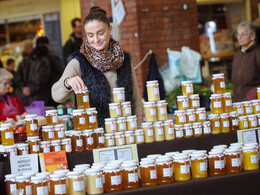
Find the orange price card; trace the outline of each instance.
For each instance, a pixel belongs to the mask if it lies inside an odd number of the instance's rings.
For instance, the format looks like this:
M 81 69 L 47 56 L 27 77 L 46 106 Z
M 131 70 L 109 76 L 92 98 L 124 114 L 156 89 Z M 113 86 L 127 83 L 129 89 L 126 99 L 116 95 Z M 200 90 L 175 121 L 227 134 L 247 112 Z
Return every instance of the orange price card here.
M 67 159 L 65 151 L 59 151 L 55 152 L 43 153 L 43 156 L 45 168 L 47 172 L 51 172 L 52 173 L 56 170 L 58 170 L 67 169 L 68 167 Z

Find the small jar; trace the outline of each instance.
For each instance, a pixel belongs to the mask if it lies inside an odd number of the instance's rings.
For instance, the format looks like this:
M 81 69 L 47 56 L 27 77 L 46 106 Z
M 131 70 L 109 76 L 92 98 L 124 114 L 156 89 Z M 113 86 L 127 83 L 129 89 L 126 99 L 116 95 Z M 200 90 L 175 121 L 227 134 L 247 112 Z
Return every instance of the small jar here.
M 248 128 L 256 128 L 257 126 L 257 119 L 256 115 L 248 115 Z
M 244 115 L 249 115 L 253 114 L 253 110 L 252 103 L 249 101 L 244 101 L 242 102 L 244 109 Z
M 128 131 L 124 132 L 125 134 L 124 133 L 125 137 L 125 144 L 127 145 L 136 143 L 135 142 L 134 131 Z
M 236 149 L 230 148 L 226 149 L 225 148 L 225 153 L 226 169 L 226 173 L 230 174 L 231 173 L 237 173 L 241 172 L 241 156 L 240 152 Z
M 2 145 L 6 146 L 11 145 L 15 144 L 14 143 L 14 137 L 12 125 L 11 123 L 7 123 L 5 124 L 1 124 L 1 129 L 0 127 L 1 135 L 1 139 Z
M 213 76 L 212 81 L 213 79 L 214 93 L 217 94 L 222 94 L 226 92 L 225 85 L 225 80 L 224 73 L 219 73 L 221 74 L 213 74 Z
M 240 116 L 239 118 L 238 116 L 239 124 L 239 130 L 248 129 L 248 117 L 246 116 Z
M 190 161 L 187 154 L 179 153 L 181 154 L 178 154 L 174 155 L 174 172 L 175 180 L 178 181 L 186 181 L 191 179 L 190 172 Z
M 232 132 L 233 131 L 237 131 L 238 129 L 239 120 L 238 119 L 238 115 L 236 111 L 232 111 L 234 112 L 230 112 L 229 115 L 230 131 Z
M 72 152 L 83 152 L 84 148 L 83 147 L 83 135 L 81 131 L 73 131 L 72 133 L 71 142 L 72 148 Z
M 58 117 L 57 110 L 47 110 L 45 111 L 46 115 L 46 121 L 47 125 L 57 125 L 58 123 Z
M 174 113 L 175 119 L 175 123 L 179 125 L 181 124 L 185 124 L 186 122 L 186 112 L 183 110 L 176 110 Z
M 7 157 L 10 162 L 11 157 L 13 156 L 17 156 L 17 149 L 16 145 L 7 145 L 9 146 L 4 146 L 5 150 L 6 154 L 7 152 Z
M 114 133 L 105 133 L 105 147 L 111 147 L 115 146 L 115 140 Z
M 26 194 L 24 195 L 31 194 L 32 194 L 32 188 L 30 180 L 30 176 L 26 175 L 28 176 L 16 176 L 15 181 L 16 179 L 16 187 L 19 194 L 19 192 L 22 194 Z M 23 193 L 21 193 L 22 191 Z
M 60 139 L 60 140 L 65 138 L 65 132 L 64 134 L 65 130 L 65 125 L 63 124 L 57 124 L 59 125 L 55 125 L 54 128 L 54 135 L 55 133 L 54 137 L 58 139 Z
M 83 145 L 84 151 L 91 151 L 96 148 L 97 148 L 96 138 L 95 137 L 94 133 L 92 129 L 87 130 L 83 131 Z
M 110 165 L 112 166 L 108 166 L 104 167 L 103 174 L 104 172 L 104 181 L 105 179 L 104 188 L 105 192 L 115 192 L 122 191 L 122 171 L 119 167 L 118 165 Z
M 253 111 L 254 114 L 256 114 L 260 113 L 260 100 L 259 99 L 257 100 L 251 100 Z
M 5 175 L 5 181 L 6 189 L 6 193 L 7 195 L 11 195 L 17 193 L 17 186 L 16 177 L 19 175 L 17 174 L 9 174 Z
M 196 117 L 196 121 L 198 122 L 202 122 L 206 121 L 206 109 L 204 108 L 197 108 L 195 112 Z
M 166 100 L 160 100 L 162 101 L 157 101 L 156 103 L 156 107 L 157 117 L 159 121 L 163 121 L 168 119 L 167 112 L 167 104 L 169 103 L 166 103 Z
M 64 138 L 66 139 L 62 139 L 61 142 L 61 150 L 65 151 L 67 153 L 71 153 L 72 151 L 71 142 L 71 138 Z
M 29 146 L 29 154 L 33 154 L 41 152 L 40 151 L 40 141 L 39 136 L 35 136 L 31 137 L 27 137 L 27 141 Z
M 191 109 L 195 109 L 200 108 L 200 99 L 199 94 L 192 94 L 194 95 L 190 95 L 189 98 L 189 108 Z
M 134 116 L 128 116 L 126 119 L 126 124 L 128 132 L 129 131 L 138 129 L 137 128 L 137 119 L 136 115 L 132 115 Z
M 229 113 L 232 112 L 233 108 L 232 110 L 232 99 L 231 94 L 229 91 L 228 93 L 224 93 L 223 96 L 223 105 L 224 109 L 223 107 L 225 113 Z
M 132 115 L 131 106 L 131 105 L 130 101 L 126 101 L 128 102 L 122 102 L 121 105 L 121 114 L 123 117 L 130 116 Z
M 150 102 L 154 101 L 158 101 L 160 100 L 159 85 L 158 81 L 156 80 L 152 81 L 147 81 L 146 84 L 147 89 L 148 101 Z
M 174 179 L 173 176 L 173 163 L 171 158 L 169 157 L 164 156 L 156 159 L 156 163 L 157 177 L 157 183 L 160 184 L 167 184 L 172 183 Z
M 184 124 L 183 128 L 184 130 L 184 137 L 187 138 L 193 137 L 193 133 L 192 124 Z
M 259 153 L 258 149 L 254 146 L 244 146 L 243 148 L 242 146 L 243 163 L 243 170 L 247 171 L 250 170 L 255 170 L 259 169 Z
M 223 98 L 221 94 L 212 94 L 210 98 L 211 100 L 211 105 L 212 113 L 215 114 L 220 114 L 224 112 L 223 105 Z
M 193 93 L 193 85 L 192 81 L 182 81 L 182 94 L 185 95 L 192 95 Z
M 118 132 L 116 133 L 115 134 L 115 144 L 116 146 L 120 146 L 125 145 L 125 140 L 124 133 L 122 132 Z
M 25 155 L 29 154 L 29 148 L 28 143 L 18 143 L 20 144 L 16 144 L 17 150 L 17 155 Z
M 105 121 L 105 127 L 106 133 L 112 133 L 117 132 L 117 125 L 116 120 L 117 122 L 116 118 L 106 118 Z
M 88 123 L 87 117 L 86 116 L 86 112 L 85 114 L 84 109 L 75 109 L 77 110 L 73 110 L 72 116 L 73 114 L 73 120 L 74 130 L 83 130 L 87 129 Z
M 183 126 L 184 125 L 176 125 L 175 123 L 174 127 L 175 133 L 175 137 L 176 139 L 180 139 L 184 137 Z
M 120 132 L 126 131 L 126 117 L 121 117 L 117 118 L 116 122 L 117 126 L 117 131 Z
M 209 121 L 204 121 L 206 122 L 202 122 L 202 127 L 203 135 L 210 135 L 211 133 L 211 122 Z
M 50 141 L 40 141 L 40 153 L 46 153 L 50 152 Z
M 83 175 L 80 173 L 76 171 L 72 171 L 67 173 L 67 184 L 68 194 L 79 195 L 85 195 L 85 189 L 84 185 L 85 187 L 84 175 Z
M 177 102 L 178 110 L 185 110 L 189 109 L 189 99 L 187 95 L 182 95 L 184 96 L 177 96 Z
M 144 143 L 144 130 L 142 129 L 138 129 L 140 130 L 136 130 L 134 131 L 135 135 L 135 142 L 136 144 L 140 144 Z
M 76 96 L 77 106 L 78 109 L 85 109 L 90 108 L 89 96 L 89 92 L 87 88 L 84 88 L 80 90 L 76 92 L 75 91 Z
M 221 133 L 226 133 L 230 132 L 230 128 L 229 117 L 228 113 L 222 113 L 224 114 L 220 114 L 220 129 Z
M 110 103 L 109 105 L 109 109 L 110 117 L 112 118 L 116 118 L 121 117 L 121 107 L 120 103 Z
M 157 184 L 157 172 L 155 162 L 154 160 L 144 160 L 146 161 L 141 161 L 140 164 L 141 183 L 142 188 L 143 187 L 147 187 L 156 186 Z
M 113 88 L 113 102 L 116 103 L 120 103 L 125 102 L 125 91 L 124 87 L 120 88 Z
M 145 119 L 146 122 L 152 122 L 157 121 L 157 117 L 156 106 L 155 102 L 144 102 Z
M 58 137 L 55 137 L 54 128 L 54 126 L 49 126 L 49 125 L 47 126 L 42 126 L 42 136 L 44 141 L 51 141 L 56 139 Z
M 86 130 L 87 129 L 94 129 L 98 128 L 97 119 L 97 113 L 96 108 L 87 108 L 89 109 L 85 109 L 87 121 L 88 121 L 87 126 Z
M 67 195 L 67 189 L 66 185 L 67 181 L 65 174 L 66 173 L 60 174 L 56 174 L 58 173 L 50 175 L 50 179 L 49 181 L 50 185 L 50 189 L 51 195 L 55 195 L 58 194 L 63 195 Z
M 200 122 L 196 122 L 195 124 L 194 122 L 192 126 L 194 134 L 193 136 L 196 137 L 202 136 L 203 132 L 202 131 L 202 123 Z
M 139 177 L 139 172 L 138 167 L 136 163 L 128 163 L 124 164 L 124 163 L 121 165 L 122 169 L 122 185 L 124 190 L 134 189 L 138 189 L 140 184 Z
M 207 167 L 208 161 L 207 156 L 203 152 L 201 153 L 192 153 L 191 156 L 191 172 L 192 178 L 204 178 L 208 177 L 208 171 Z
M 163 126 L 165 138 L 165 140 L 171 140 L 175 139 L 174 129 L 174 125 L 173 120 L 167 120 L 163 122 Z
M 220 118 L 218 114 L 212 114 L 208 115 L 209 120 L 211 123 L 211 133 L 214 134 L 219 134 L 220 132 Z
M 163 127 L 163 123 L 160 121 L 155 122 L 153 124 L 154 128 L 155 140 L 156 142 L 160 141 L 164 141 L 165 139 L 165 137 Z
M 225 160 L 222 150 L 217 150 L 213 151 L 210 151 L 208 156 L 209 162 L 209 172 L 210 176 L 214 176 L 225 175 L 226 171 L 225 170 L 225 164 L 224 160 Z
M 96 137 L 97 141 L 96 141 L 98 144 L 99 148 L 104 148 L 105 146 L 105 139 L 104 132 L 103 128 L 96 128 L 98 129 L 94 129 L 94 133 L 96 133 Z
M 47 176 L 35 176 L 31 177 L 32 194 L 35 195 L 46 195 L 50 194 L 48 192 L 48 185 L 49 183 L 47 178 L 45 177 Z
M 104 193 L 102 177 L 102 171 L 98 169 L 87 169 L 85 172 L 86 180 L 87 190 L 87 194 L 102 194 Z
M 186 118 L 187 123 L 192 123 L 196 122 L 196 120 L 195 109 L 188 109 L 186 112 L 186 116 L 187 120 Z
M 150 122 L 146 123 L 142 123 L 141 126 L 144 131 L 144 142 L 147 143 L 151 143 L 155 141 L 154 133 L 153 124 Z
M 53 152 L 61 151 L 61 141 L 59 140 L 54 140 L 49 142 L 51 143 L 50 147 L 50 151 Z
M 35 114 L 31 114 L 29 115 L 25 115 L 26 132 L 26 135 L 29 136 L 39 136 L 38 126 L 38 122 L 37 115 Z
M 233 110 L 237 112 L 238 116 L 239 118 L 239 116 L 243 116 L 244 114 L 244 108 L 243 103 L 239 102 L 235 103 L 233 103 Z
M 259 128 L 260 126 L 260 114 L 256 114 L 257 120 L 257 124 Z

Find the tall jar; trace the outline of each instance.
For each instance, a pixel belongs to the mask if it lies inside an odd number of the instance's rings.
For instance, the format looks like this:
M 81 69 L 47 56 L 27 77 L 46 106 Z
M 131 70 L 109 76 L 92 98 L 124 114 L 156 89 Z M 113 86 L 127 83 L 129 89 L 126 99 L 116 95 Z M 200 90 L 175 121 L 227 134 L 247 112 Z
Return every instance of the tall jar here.
M 39 136 L 35 136 L 31 137 L 27 137 L 27 141 L 29 146 L 29 153 L 31 154 L 35 154 L 40 152 L 40 141 Z
M 186 115 L 187 119 L 186 118 L 187 123 L 192 123 L 196 122 L 196 120 L 195 109 L 189 109 L 186 111 Z
M 14 179 L 16 179 L 16 185 L 18 193 L 20 192 L 20 193 L 24 195 L 31 194 L 32 194 L 32 188 L 30 180 L 30 176 L 26 175 L 28 176 L 18 176 Z
M 229 91 L 228 93 L 224 93 L 223 96 L 223 104 L 224 108 L 223 108 L 225 113 L 229 113 L 232 112 L 233 108 L 232 110 L 232 99 L 231 94 Z
M 122 132 L 118 132 L 116 133 L 115 134 L 115 144 L 116 146 L 120 146 L 125 145 L 125 140 L 124 133 Z
M 60 142 L 62 141 L 59 140 L 54 140 L 49 142 L 51 143 L 50 147 L 50 151 L 53 152 L 61 151 L 61 146 Z
M 238 116 L 243 116 L 244 114 L 244 108 L 243 103 L 239 102 L 235 103 L 233 103 L 233 110 L 237 112 Z
M 260 113 L 260 100 L 259 99 L 257 100 L 251 100 L 253 111 L 254 114 L 256 114 Z
M 156 106 L 155 102 L 144 102 L 145 119 L 146 122 L 153 122 L 157 121 L 157 117 Z
M 248 115 L 248 128 L 256 128 L 257 126 L 257 119 L 256 115 Z
M 185 95 L 192 95 L 193 93 L 193 85 L 192 81 L 182 81 L 182 94 Z
M 156 142 L 160 141 L 164 141 L 165 139 L 164 131 L 163 129 L 163 125 L 162 121 L 158 121 L 153 123 L 154 128 L 155 140 Z
M 125 102 L 125 91 L 124 87 L 120 88 L 113 88 L 113 99 L 114 103 L 120 103 Z
M 5 124 L 1 124 L 1 130 L 0 128 L 1 134 L 1 139 L 2 145 L 6 146 L 11 145 L 15 144 L 14 143 L 14 137 L 12 125 L 11 123 L 7 123 Z
M 168 119 L 167 112 L 167 105 L 166 100 L 160 100 L 162 101 L 157 101 L 156 103 L 156 107 L 157 117 L 159 121 L 163 121 Z
M 98 143 L 99 148 L 104 148 L 105 146 L 105 141 L 104 132 L 103 128 L 96 128 L 98 129 L 94 129 L 94 133 L 96 133 L 96 140 L 97 138 L 96 142 Z
M 82 130 L 80 131 L 87 129 L 88 123 L 87 117 L 86 116 L 86 112 L 85 114 L 84 109 L 75 109 L 77 110 L 73 110 L 72 114 L 73 116 L 73 120 L 74 130 Z
M 109 105 L 109 109 L 110 117 L 112 118 L 116 118 L 121 117 L 121 107 L 120 103 L 110 103 Z
M 117 122 L 116 118 L 106 118 L 105 121 L 105 127 L 106 133 L 112 133 L 117 132 L 117 127 L 116 120 Z
M 198 122 L 202 122 L 206 121 L 206 109 L 204 108 L 197 108 L 195 112 L 196 116 L 196 121 Z
M 214 93 L 217 94 L 222 94 L 226 92 L 225 85 L 225 80 L 224 73 L 219 73 L 221 74 L 213 74 L 213 76 L 212 81 L 213 79 Z
M 195 109 L 200 108 L 200 99 L 199 94 L 192 94 L 194 95 L 190 95 L 189 98 L 189 108 L 191 109 Z
M 127 116 L 131 116 L 131 114 L 132 116 L 131 105 L 130 101 L 125 102 L 121 103 L 121 106 L 122 116 L 126 117 Z
M 229 114 L 230 128 L 231 133 L 233 131 L 237 131 L 238 129 L 238 124 L 239 124 L 237 112 L 235 111 L 231 112 Z
M 144 130 L 142 129 L 138 129 L 140 130 L 135 130 L 135 142 L 136 144 L 140 144 L 144 143 Z
M 144 131 L 144 139 L 145 143 L 151 143 L 155 141 L 154 133 L 153 124 L 150 122 L 146 123 L 142 123 L 141 126 Z
M 76 92 L 75 91 L 77 103 L 77 108 L 80 109 L 85 109 L 90 108 L 89 96 L 89 92 L 87 88 L 84 88 L 80 90 Z
M 253 109 L 251 101 L 244 101 L 242 102 L 244 109 L 244 115 L 249 115 L 253 114 Z
M 143 187 L 147 187 L 156 186 L 157 184 L 157 172 L 155 162 L 154 160 L 148 160 L 144 161 L 141 161 L 140 164 L 141 182 L 141 186 Z
M 156 159 L 156 163 L 157 177 L 157 183 L 160 184 L 167 184 L 172 183 L 174 179 L 173 176 L 173 168 L 172 170 L 173 164 L 172 159 L 169 157 L 164 156 Z
M 150 102 L 154 101 L 158 101 L 160 100 L 159 85 L 158 81 L 156 80 L 152 81 L 147 81 L 146 84 L 147 89 L 148 101 Z
M 54 126 L 50 126 L 48 125 L 46 126 L 42 126 L 42 133 L 43 141 L 51 141 L 56 139 L 54 131 Z
M 47 125 L 57 125 L 58 123 L 58 117 L 57 110 L 47 110 L 45 111 L 46 115 L 46 121 Z
M 128 164 L 123 164 L 121 165 L 122 169 L 122 185 L 124 190 L 134 189 L 138 189 L 140 184 L 139 177 L 139 172 L 138 167 L 136 163 L 126 163 Z
M 105 192 L 115 192 L 122 191 L 122 171 L 119 167 L 118 165 L 112 165 L 110 166 L 106 166 L 103 171 L 105 180 L 104 187 Z
M 211 123 L 211 133 L 214 134 L 219 134 L 220 132 L 220 118 L 218 114 L 212 114 L 208 115 L 209 120 Z
M 239 118 L 238 116 L 239 124 L 239 130 L 248 129 L 248 117 L 246 116 L 240 116 Z
M 61 174 L 54 174 L 50 175 L 50 189 L 51 193 L 49 194 L 54 195 L 58 194 L 61 195 L 66 195 L 68 194 L 67 189 L 67 185 L 66 187 L 67 180 L 65 174 L 65 173 Z
M 165 138 L 165 140 L 171 140 L 175 139 L 174 129 L 174 125 L 173 120 L 167 120 L 163 122 L 163 126 Z
M 176 110 L 174 113 L 175 119 L 175 123 L 178 125 L 187 123 L 186 122 L 186 112 L 183 110 Z
M 66 139 L 62 139 L 61 142 L 61 150 L 65 151 L 67 153 L 71 153 L 72 151 L 71 142 L 71 138 L 64 138 Z
M 96 148 L 97 148 L 97 145 L 95 135 L 92 129 L 87 130 L 83 131 L 83 143 L 84 151 L 91 151 Z
M 173 158 L 174 158 L 174 172 L 175 180 L 178 181 L 186 181 L 191 179 L 190 172 L 190 161 L 187 154 L 179 153 L 181 154 L 175 154 Z
M 55 125 L 54 128 L 54 135 L 55 133 L 54 137 L 58 139 L 60 139 L 60 140 L 65 138 L 65 132 L 64 134 L 65 130 L 65 125 L 63 124 L 57 124 L 59 125 Z
M 194 135 L 193 131 L 192 124 L 184 124 L 183 127 L 184 133 L 184 137 L 187 138 L 193 137 L 193 133 Z
M 182 95 L 184 96 L 177 96 L 177 102 L 178 110 L 185 110 L 189 109 L 189 100 L 187 95 Z
M 137 128 L 137 119 L 136 115 L 132 115 L 134 116 L 128 116 L 126 119 L 126 124 L 128 132 L 129 131 L 138 129 Z
M 72 171 L 67 173 L 67 184 L 68 194 L 71 195 L 85 195 L 85 188 L 84 175 L 76 171 Z
M 222 150 L 217 150 L 213 151 L 210 151 L 208 156 L 209 162 L 209 172 L 210 176 L 214 176 L 225 175 L 226 171 L 225 170 L 225 159 Z
M 37 136 L 39 135 L 38 126 L 38 122 L 37 115 L 35 114 L 31 114 L 29 115 L 25 115 L 26 132 L 26 135 L 29 136 Z
M 105 147 L 111 147 L 115 146 L 115 140 L 114 133 L 105 133 Z
M 98 169 L 87 169 L 85 172 L 87 188 L 87 194 L 103 194 L 104 192 L 102 177 L 102 171 Z
M 35 176 L 31 177 L 32 193 L 34 195 L 47 195 L 49 194 L 48 189 L 48 178 L 47 180 L 46 176 Z
M 121 117 L 117 118 L 116 122 L 117 126 L 117 131 L 120 132 L 126 131 L 126 117 Z
M 215 114 L 220 114 L 224 112 L 223 105 L 223 98 L 221 94 L 212 94 L 210 98 L 211 100 L 211 105 L 212 113 Z
M 125 144 L 127 145 L 136 143 L 135 142 L 134 131 L 128 131 L 124 132 L 125 134 L 124 133 L 125 137 Z
M 228 113 L 222 113 L 224 114 L 220 114 L 220 129 L 221 133 L 226 133 L 230 132 L 230 128 L 229 117 Z
M 191 156 L 191 168 L 192 178 L 204 178 L 208 177 L 208 171 L 207 166 L 208 162 L 207 155 L 206 157 L 205 153 L 192 153 Z
M 175 123 L 174 127 L 175 133 L 175 137 L 176 139 L 180 139 L 184 137 L 183 126 L 184 125 L 176 125 Z
M 72 152 L 83 152 L 84 148 L 83 147 L 83 135 L 81 131 L 73 131 L 71 141 L 72 148 Z
M 259 153 L 258 149 L 254 146 L 244 146 L 243 148 L 242 146 L 243 163 L 243 170 L 247 171 L 250 170 L 255 170 L 259 169 Z
M 16 177 L 19 175 L 17 174 L 9 174 L 5 175 L 5 181 L 6 189 L 6 193 L 7 195 L 11 195 L 17 193 L 17 186 Z
M 211 122 L 209 121 L 204 121 L 206 122 L 202 122 L 202 127 L 203 135 L 210 135 L 211 133 Z
M 28 143 L 18 143 L 20 144 L 16 144 L 17 150 L 17 155 L 25 155 L 29 154 L 29 150 Z
M 197 137 L 202 136 L 203 132 L 202 131 L 202 123 L 200 122 L 195 122 L 197 123 L 193 123 L 192 127 L 194 131 L 193 130 L 194 134 L 194 137 Z
M 226 169 L 226 173 L 237 173 L 241 172 L 241 168 L 242 164 L 241 159 L 241 155 L 239 151 L 237 150 L 239 149 L 229 148 L 227 149 L 225 149 L 225 153 Z
M 96 108 L 87 108 L 89 109 L 85 109 L 87 121 L 88 121 L 87 128 L 85 129 L 94 129 L 98 128 L 97 119 L 97 113 Z

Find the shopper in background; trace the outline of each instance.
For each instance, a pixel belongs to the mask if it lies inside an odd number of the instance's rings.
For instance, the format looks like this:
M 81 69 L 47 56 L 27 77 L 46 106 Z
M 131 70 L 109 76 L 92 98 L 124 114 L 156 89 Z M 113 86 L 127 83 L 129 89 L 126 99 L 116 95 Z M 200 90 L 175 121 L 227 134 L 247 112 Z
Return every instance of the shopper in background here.
M 255 40 L 256 36 L 255 34 L 255 30 L 253 26 L 250 22 L 245 21 L 239 24 L 237 28 L 237 38 L 238 42 L 241 47 L 241 49 L 235 53 L 233 60 L 232 67 L 232 74 L 233 92 L 234 102 L 237 102 L 254 99 L 257 99 L 257 86 L 260 86 L 260 48 Z
M 25 111 L 24 107 L 21 102 L 19 98 L 19 97 L 16 96 L 16 97 L 12 94 L 9 93 L 9 88 L 11 87 L 13 76 L 10 72 L 3 68 L 0 68 L 0 121 L 4 121 L 8 118 L 11 118 L 15 120 L 19 120 L 21 118 L 20 114 L 21 116 Z
M 16 71 L 19 65 L 23 59 L 24 57 L 28 56 L 32 53 L 33 49 L 33 40 L 29 39 L 28 39 L 24 41 L 23 44 L 23 51 L 21 55 L 20 54 L 16 60 L 16 64 L 15 69 Z
M 54 83 L 58 81 L 62 74 L 65 68 L 59 56 L 50 50 L 50 47 L 49 40 L 47 36 L 41 36 L 43 37 L 39 37 L 36 41 L 36 46 L 44 45 L 46 46 L 48 50 L 47 57 L 49 61 L 50 67 L 51 68 L 50 77 L 46 85 L 48 96 L 48 100 L 47 105 L 56 107 L 58 104 L 52 99 L 51 94 L 51 88 Z
M 71 22 L 72 27 L 73 31 L 73 32 L 70 36 L 70 37 L 63 47 L 63 52 L 64 64 L 67 65 L 68 61 L 68 59 L 69 55 L 79 50 L 81 45 L 82 45 L 82 26 L 81 19 L 79 18 L 74 18 Z
M 6 63 L 6 70 L 8 70 L 14 77 L 15 72 L 14 68 L 15 70 L 15 60 L 11 58 L 9 58 Z M 10 92 L 14 92 L 16 87 L 14 81 L 14 79 L 12 79 L 12 84 L 10 88 Z
M 110 23 L 105 11 L 101 8 L 95 6 L 91 8 L 89 14 L 85 17 L 84 24 L 84 28 L 86 35 L 86 40 L 82 45 L 80 51 L 70 57 L 70 60 L 61 78 L 52 86 L 52 96 L 54 100 L 61 103 L 66 101 L 69 95 L 74 91 L 78 91 L 87 86 L 89 91 L 90 105 L 97 108 L 98 116 L 98 127 L 104 127 L 104 118 L 110 118 L 109 111 L 109 103 L 112 102 L 112 89 L 118 87 L 125 87 L 125 95 L 126 101 L 131 101 L 133 110 L 133 114 L 137 115 L 138 124 L 139 128 L 143 118 L 142 103 L 138 86 L 135 73 L 131 65 L 130 55 L 123 50 L 120 43 L 111 38 L 112 30 Z

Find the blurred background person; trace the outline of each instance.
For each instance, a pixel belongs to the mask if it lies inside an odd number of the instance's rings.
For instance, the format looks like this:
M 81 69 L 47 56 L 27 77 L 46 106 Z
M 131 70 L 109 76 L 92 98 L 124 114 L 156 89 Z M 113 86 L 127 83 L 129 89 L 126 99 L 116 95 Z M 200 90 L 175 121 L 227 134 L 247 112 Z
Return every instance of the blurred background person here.
M 24 57 L 29 56 L 32 52 L 34 47 L 33 40 L 29 39 L 26 39 L 23 43 L 23 52 L 20 54 L 16 60 L 16 63 L 15 70 L 17 70 L 19 64 L 20 64 Z
M 11 58 L 9 58 L 6 63 L 6 70 L 8 70 L 13 76 L 14 78 L 15 70 L 15 60 Z M 12 79 L 12 84 L 9 90 L 10 92 L 14 92 L 16 87 L 14 81 L 14 79 Z

